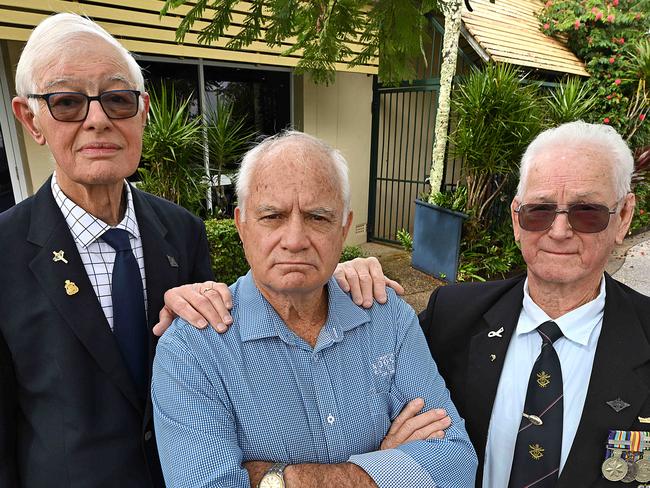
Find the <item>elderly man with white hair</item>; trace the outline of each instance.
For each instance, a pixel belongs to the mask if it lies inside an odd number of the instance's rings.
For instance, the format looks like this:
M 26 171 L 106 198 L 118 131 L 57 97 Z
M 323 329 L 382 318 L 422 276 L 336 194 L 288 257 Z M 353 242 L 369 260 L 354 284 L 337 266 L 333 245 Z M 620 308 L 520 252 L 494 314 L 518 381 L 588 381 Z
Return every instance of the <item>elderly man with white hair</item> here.
M 391 291 L 387 303 L 361 309 L 331 278 L 352 220 L 346 163 L 341 154 L 311 136 L 293 131 L 266 140 L 244 156 L 237 182 L 238 205 L 234 217 L 252 271 L 231 286 L 233 326 L 223 335 L 210 328 L 199 330 L 178 318 L 158 342 L 153 374 L 152 395 L 159 450 L 165 479 L 170 486 L 261 487 L 467 487 L 473 485 L 477 459 L 459 416 L 432 359 L 414 311 Z M 442 408 L 449 415 L 439 420 Z
M 171 321 L 171 311 L 162 304 L 167 289 L 198 281 L 202 286 L 183 288 L 170 294 L 181 306 L 219 293 L 211 273 L 205 229 L 201 220 L 175 205 L 132 188 L 125 179 L 137 170 L 149 103 L 140 69 L 133 57 L 113 37 L 91 20 L 72 14 L 58 14 L 44 20 L 32 32 L 16 69 L 16 96 L 12 103 L 14 113 L 37 144 L 47 145 L 53 156 L 54 173 L 35 195 L 0 215 L 0 313 L 3 319 L 0 325 L 0 486 L 9 488 L 124 487 L 148 488 L 164 486 L 157 456 L 149 391 L 151 363 L 156 342 L 152 329 L 162 311 L 161 329 Z
M 482 488 L 603 487 L 650 481 L 650 439 L 640 439 L 650 422 L 650 299 L 610 277 L 604 270 L 613 247 L 623 242 L 633 214 L 635 197 L 630 191 L 633 157 L 624 140 L 609 126 L 577 121 L 542 132 L 528 147 L 521 162 L 519 187 L 510 207 L 515 236 L 527 265 L 526 276 L 494 282 L 445 286 L 433 292 L 426 310 L 419 317 L 432 352 L 448 385 L 453 399 L 467 423 L 467 429 L 480 459 L 477 486 Z M 365 274 L 369 264 L 361 260 L 346 266 L 342 274 L 353 280 L 358 271 Z

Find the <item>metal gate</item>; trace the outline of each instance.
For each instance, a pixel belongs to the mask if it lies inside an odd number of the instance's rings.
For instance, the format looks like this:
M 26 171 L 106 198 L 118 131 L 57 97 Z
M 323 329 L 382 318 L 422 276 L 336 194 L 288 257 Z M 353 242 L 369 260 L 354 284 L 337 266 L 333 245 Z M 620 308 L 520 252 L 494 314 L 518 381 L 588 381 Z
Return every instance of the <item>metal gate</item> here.
M 431 18 L 432 37 L 426 69 L 421 70 L 423 79 L 397 86 L 383 86 L 375 80 L 373 88 L 371 156 L 368 225 L 368 240 L 397 243 L 396 234 L 401 229 L 407 229 L 412 235 L 415 206 L 414 201 L 422 192 L 428 192 L 428 182 L 434 138 L 434 128 L 439 88 L 439 73 L 443 29 L 437 19 Z M 453 186 L 460 176 L 460 163 L 449 159 L 446 164 L 444 182 L 446 186 Z M 457 73 L 466 72 L 474 63 L 461 48 Z

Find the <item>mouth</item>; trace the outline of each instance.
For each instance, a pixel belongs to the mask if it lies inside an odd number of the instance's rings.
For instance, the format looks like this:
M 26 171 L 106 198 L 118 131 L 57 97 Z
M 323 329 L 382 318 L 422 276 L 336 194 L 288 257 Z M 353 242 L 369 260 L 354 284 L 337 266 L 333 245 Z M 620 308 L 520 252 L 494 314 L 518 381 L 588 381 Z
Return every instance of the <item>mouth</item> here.
M 120 149 L 119 145 L 111 143 L 91 143 L 82 146 L 79 151 L 81 153 L 85 155 L 92 156 L 99 156 L 112 154 L 116 152 Z

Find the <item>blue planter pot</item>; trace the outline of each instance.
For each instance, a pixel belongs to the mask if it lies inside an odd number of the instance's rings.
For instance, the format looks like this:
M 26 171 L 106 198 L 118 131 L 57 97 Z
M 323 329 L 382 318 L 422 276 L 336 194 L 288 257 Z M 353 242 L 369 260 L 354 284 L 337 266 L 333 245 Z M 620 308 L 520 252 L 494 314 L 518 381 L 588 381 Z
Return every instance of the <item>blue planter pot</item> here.
M 412 260 L 413 267 L 430 275 L 454 283 L 457 275 L 459 256 L 461 231 L 463 222 L 468 216 L 463 213 L 454 211 L 421 201 L 416 199 Z

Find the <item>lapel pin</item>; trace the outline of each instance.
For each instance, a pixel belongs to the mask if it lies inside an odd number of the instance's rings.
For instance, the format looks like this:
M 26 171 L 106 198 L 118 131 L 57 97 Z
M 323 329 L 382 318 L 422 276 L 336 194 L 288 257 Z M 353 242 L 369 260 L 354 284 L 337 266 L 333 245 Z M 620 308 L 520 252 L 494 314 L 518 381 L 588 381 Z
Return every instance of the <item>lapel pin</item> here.
M 58 250 L 60 251 L 53 251 L 53 262 L 57 262 L 61 261 L 67 264 L 68 264 L 68 262 L 66 258 L 64 256 L 64 251 L 62 250 Z
M 496 356 L 495 354 L 491 354 L 490 357 L 490 361 L 493 362 L 496 360 Z
M 650 417 L 643 417 L 639 416 L 638 419 L 639 422 L 641 423 L 650 424 Z
M 174 268 L 178 268 L 179 266 L 176 260 L 173 256 L 167 255 L 167 258 L 170 266 Z
M 494 331 L 489 331 L 488 333 L 488 337 L 490 338 L 499 337 L 497 338 L 502 338 L 502 335 L 504 331 L 504 329 L 505 328 L 501 327 L 498 330 Z
M 65 288 L 67 295 L 71 296 L 77 294 L 79 291 L 79 289 L 75 283 L 69 280 L 65 280 Z
M 626 408 L 630 406 L 630 404 L 626 403 L 626 402 L 619 398 L 617 398 L 617 399 L 606 402 L 606 404 L 610 406 L 617 413 Z

